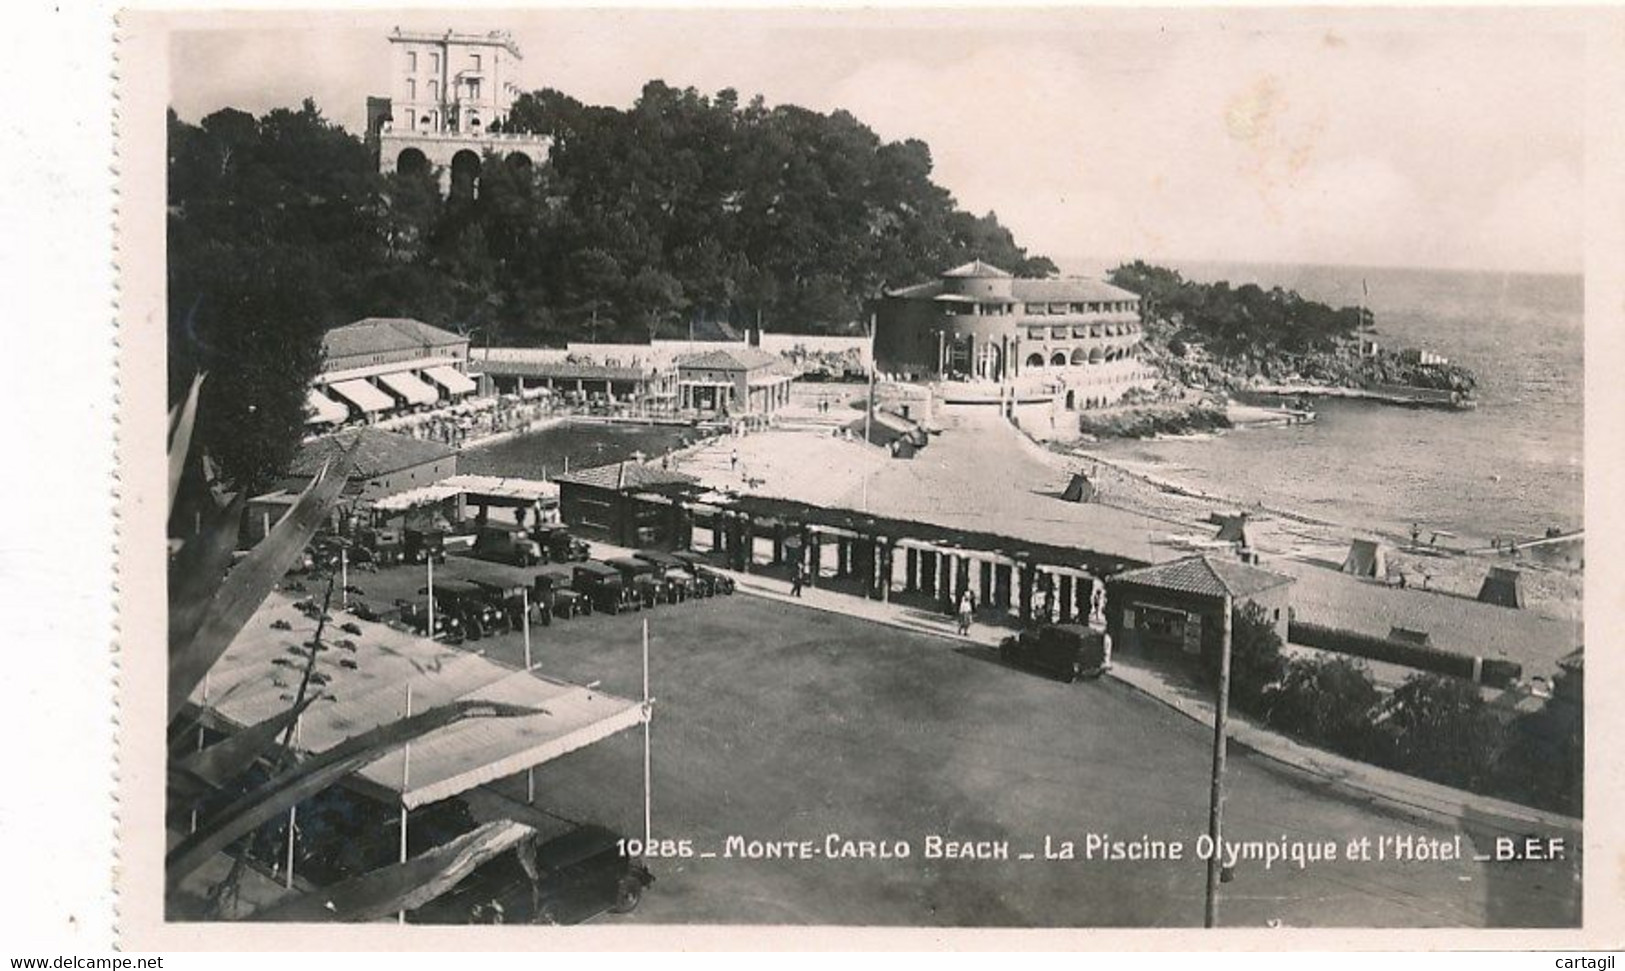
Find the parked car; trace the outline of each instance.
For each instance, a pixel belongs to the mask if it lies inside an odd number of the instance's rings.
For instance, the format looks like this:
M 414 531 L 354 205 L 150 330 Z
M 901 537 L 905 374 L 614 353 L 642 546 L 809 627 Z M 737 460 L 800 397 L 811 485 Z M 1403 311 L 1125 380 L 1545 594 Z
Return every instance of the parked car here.
M 392 566 L 403 562 L 405 557 L 404 542 L 401 532 L 395 528 L 377 527 L 366 527 L 357 530 L 354 537 L 355 542 L 353 555 L 362 563 L 369 563 L 382 567 Z
M 617 832 L 589 823 L 541 845 L 535 852 L 536 881 L 532 881 L 515 853 L 504 853 L 483 865 L 451 891 L 409 915 L 414 922 L 460 924 L 500 921 L 507 923 L 580 924 L 606 912 L 627 913 L 635 909 L 654 878 L 641 859 L 624 854 L 625 841 Z
M 487 523 L 480 528 L 475 540 L 474 551 L 476 555 L 486 559 L 527 567 L 544 561 L 543 550 L 539 543 L 531 538 L 527 529 L 516 524 L 493 524 Z
M 458 617 L 469 640 L 478 640 L 488 634 L 502 633 L 511 630 L 510 616 L 503 607 L 492 602 L 489 592 L 478 585 L 467 581 L 447 580 L 436 582 L 433 588 L 436 610 Z
M 542 606 L 544 623 L 548 622 L 545 618 L 555 616 L 565 619 L 592 614 L 593 604 L 587 596 L 571 588 L 573 579 L 573 571 L 570 567 L 558 564 L 549 564 L 539 568 L 535 574 L 532 590 L 535 601 Z
M 447 612 L 437 603 L 433 619 L 433 633 L 429 632 L 429 614 L 427 600 L 417 601 L 397 600 L 395 604 L 400 622 L 421 636 L 429 636 L 444 640 L 449 643 L 460 643 L 465 636 L 462 620 L 457 614 Z
M 684 562 L 696 578 L 710 583 L 715 593 L 732 594 L 735 590 L 734 580 L 728 575 L 706 565 L 703 555 L 689 550 L 673 551 L 671 556 Z
M 446 562 L 445 533 L 439 530 L 426 530 L 409 528 L 404 530 L 403 541 L 404 556 L 408 562 L 421 564 L 433 559 L 437 564 Z
M 565 563 L 585 561 L 590 557 L 590 548 L 586 542 L 572 535 L 563 524 L 542 524 L 531 528 L 531 537 L 538 543 L 547 559 L 555 563 Z
M 650 564 L 663 582 L 667 583 L 672 593 L 671 599 L 679 601 L 692 597 L 710 597 L 716 592 L 714 582 L 702 582 L 692 571 L 686 562 L 663 551 L 644 549 L 633 554 L 636 558 Z
M 619 571 L 626 582 L 646 607 L 651 609 L 659 604 L 675 602 L 676 590 L 663 579 L 658 568 L 648 561 L 630 556 L 608 558 L 604 562 Z
M 642 603 L 617 570 L 594 559 L 573 565 L 572 588 L 587 597 L 595 610 L 610 613 L 641 609 Z
M 1106 634 L 1083 625 L 1053 625 L 1047 624 L 1022 630 L 1018 634 L 1004 639 L 999 648 L 1000 659 L 1008 664 L 1044 673 L 1065 682 L 1072 682 L 1078 677 L 1099 677 L 1107 668 L 1109 656 L 1109 644 Z

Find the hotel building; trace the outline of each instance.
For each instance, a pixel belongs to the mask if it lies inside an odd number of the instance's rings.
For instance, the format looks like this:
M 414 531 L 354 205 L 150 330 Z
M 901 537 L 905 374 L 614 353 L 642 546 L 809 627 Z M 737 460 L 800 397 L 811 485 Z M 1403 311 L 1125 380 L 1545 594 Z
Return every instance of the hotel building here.
M 490 132 L 493 123 L 504 121 L 521 89 L 518 83 L 522 54 L 510 35 L 503 30 L 482 34 L 447 32 L 404 32 L 398 29 L 389 35 L 391 72 L 390 96 L 367 99 L 368 138 L 377 151 L 380 171 L 436 171 L 443 191 L 477 192 L 479 174 L 486 152 L 494 152 L 514 164 L 533 164 L 546 160 L 552 141 L 545 136 Z
M 1154 376 L 1139 358 L 1141 335 L 1138 295 L 1098 280 L 1079 278 L 1021 279 L 984 262 L 974 261 L 944 272 L 935 280 L 886 293 L 877 310 L 874 354 L 877 370 L 907 381 L 955 382 L 1012 389 L 1024 396 L 1049 393 L 1068 410 L 1113 403 L 1131 388 L 1149 385 Z

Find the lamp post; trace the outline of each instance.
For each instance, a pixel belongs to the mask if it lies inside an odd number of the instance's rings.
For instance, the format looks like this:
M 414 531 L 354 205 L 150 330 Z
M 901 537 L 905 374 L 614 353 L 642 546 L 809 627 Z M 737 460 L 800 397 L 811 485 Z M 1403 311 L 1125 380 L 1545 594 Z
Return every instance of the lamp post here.
M 1223 803 L 1224 799 L 1223 782 L 1227 750 L 1226 739 L 1232 646 L 1232 598 L 1227 594 L 1222 600 L 1220 667 L 1215 707 L 1214 741 L 1210 796 L 1209 835 L 1213 845 L 1207 868 L 1204 927 L 1211 928 L 1217 926 L 1218 912 L 1218 888 L 1222 875 L 1222 857 L 1221 850 Z

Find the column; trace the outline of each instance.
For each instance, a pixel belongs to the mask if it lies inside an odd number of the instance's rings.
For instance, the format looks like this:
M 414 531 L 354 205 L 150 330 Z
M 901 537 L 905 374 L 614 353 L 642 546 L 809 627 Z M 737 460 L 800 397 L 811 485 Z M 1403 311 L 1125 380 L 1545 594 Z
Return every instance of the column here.
M 955 606 L 956 592 L 953 585 L 955 558 L 952 554 L 945 553 L 940 556 L 940 566 L 939 589 L 943 601 L 951 613 Z
M 919 578 L 918 587 L 921 592 L 933 598 L 936 596 L 936 562 L 937 554 L 930 550 L 921 550 L 918 554 L 917 566 L 919 571 Z
M 891 541 L 881 538 L 878 544 L 878 556 L 880 567 L 880 589 L 882 602 L 889 602 L 893 584 L 895 563 L 894 548 Z
M 1057 597 L 1059 601 L 1059 622 L 1063 624 L 1071 623 L 1074 615 L 1073 603 L 1075 595 L 1075 579 L 1070 575 L 1064 575 L 1059 578 Z
M 1032 615 L 1034 580 L 1034 570 L 1030 564 L 1023 563 L 1018 566 L 1019 574 L 1019 609 L 1018 616 L 1023 624 L 1031 623 Z
M 915 548 L 911 547 L 905 550 L 905 577 L 904 586 L 905 592 L 912 593 L 918 589 L 918 573 L 920 562 L 920 551 Z
M 719 510 L 713 516 L 711 521 L 712 539 L 712 545 L 713 551 L 722 551 L 724 555 L 724 562 L 726 562 L 727 541 L 725 532 L 727 519 L 730 514 Z
M 785 554 L 785 525 L 781 522 L 774 522 L 771 538 L 771 565 L 777 566 L 784 562 Z
M 986 605 L 991 604 L 993 597 L 993 580 L 994 564 L 990 561 L 981 561 L 979 568 L 979 580 L 978 599 L 981 604 Z
M 837 536 L 837 557 L 836 578 L 846 578 L 850 571 L 850 538 L 843 536 Z
M 807 554 L 807 586 L 815 587 L 820 575 L 822 550 L 821 548 L 820 533 L 815 529 L 808 528 L 806 542 Z
M 1011 606 L 1011 575 L 1013 568 L 1010 564 L 996 564 L 995 570 L 993 604 L 1001 609 L 1006 610 Z

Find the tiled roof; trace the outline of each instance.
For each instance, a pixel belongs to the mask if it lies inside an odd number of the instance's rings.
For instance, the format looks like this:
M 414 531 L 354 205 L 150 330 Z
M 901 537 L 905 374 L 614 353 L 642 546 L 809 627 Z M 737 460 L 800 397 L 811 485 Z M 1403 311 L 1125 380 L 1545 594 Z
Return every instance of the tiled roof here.
M 417 349 L 429 349 L 468 343 L 468 338 L 409 318 L 366 318 L 330 330 L 323 337 L 324 351 L 329 358 Z
M 374 429 L 365 428 L 346 431 L 312 440 L 304 444 L 290 465 L 289 474 L 296 476 L 314 476 L 328 460 L 337 458 L 354 445 L 354 467 L 349 477 L 357 479 L 370 478 L 435 461 L 456 454 L 456 450 L 443 444 Z
M 978 259 L 946 271 L 940 275 L 944 278 L 1009 278 L 1013 276 L 1008 272 Z
M 1139 296 L 1132 292 L 1112 285 L 1101 280 L 1081 277 L 1066 277 L 1046 279 L 1018 279 L 1013 282 L 1012 290 L 1015 299 L 1039 302 L 1139 301 Z
M 782 357 L 751 347 L 729 350 L 715 350 L 677 357 L 678 368 L 741 371 L 749 371 L 782 364 Z
M 1295 581 L 1293 577 L 1265 570 L 1232 560 L 1210 555 L 1199 555 L 1191 557 L 1122 572 L 1111 578 L 1113 582 L 1130 582 L 1140 585 L 1205 596 L 1242 598 Z
M 485 373 L 502 376 L 546 378 L 565 380 L 598 380 L 637 381 L 646 379 L 647 373 L 644 369 L 633 367 L 567 362 L 550 362 L 486 359 L 479 361 L 479 369 Z
M 614 490 L 624 490 L 674 485 L 687 485 L 700 481 L 693 476 L 629 460 L 573 472 L 555 477 L 556 482 L 574 484 Z

